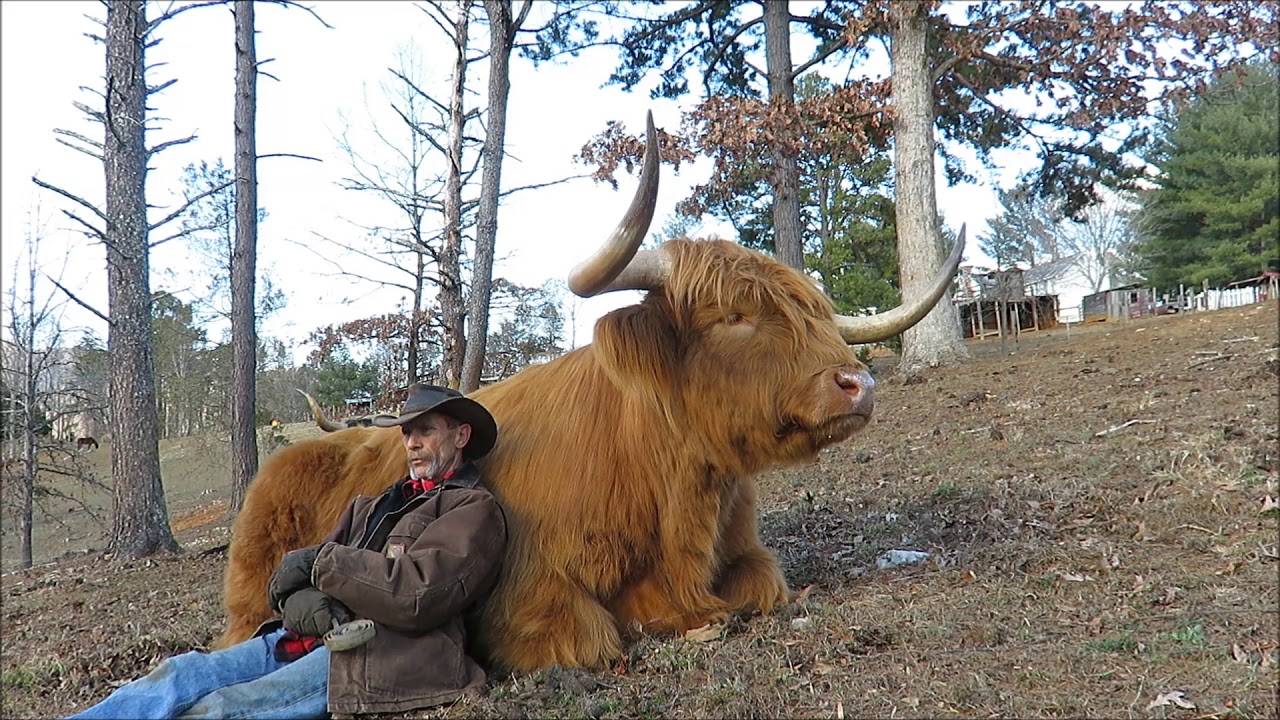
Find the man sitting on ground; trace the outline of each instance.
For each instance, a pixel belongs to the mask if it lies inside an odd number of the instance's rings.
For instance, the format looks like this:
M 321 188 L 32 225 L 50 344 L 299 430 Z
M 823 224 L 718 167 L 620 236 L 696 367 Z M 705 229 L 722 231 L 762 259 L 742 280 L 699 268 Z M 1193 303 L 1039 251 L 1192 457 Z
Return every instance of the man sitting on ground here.
M 166 660 L 148 675 L 123 686 L 76 718 L 164 718 L 187 717 L 322 718 L 328 713 L 357 714 L 396 712 L 447 703 L 484 685 L 485 673 L 467 654 L 463 614 L 486 596 L 496 580 L 508 536 L 503 512 L 471 462 L 487 454 L 496 442 L 497 425 L 485 407 L 449 388 L 418 383 L 411 386 L 400 414 L 374 419 L 379 427 L 400 427 L 408 461 L 408 477 L 391 485 L 378 497 L 355 497 L 325 542 L 286 553 L 270 580 L 267 599 L 282 617 L 264 625 L 254 638 L 214 653 L 190 652 Z

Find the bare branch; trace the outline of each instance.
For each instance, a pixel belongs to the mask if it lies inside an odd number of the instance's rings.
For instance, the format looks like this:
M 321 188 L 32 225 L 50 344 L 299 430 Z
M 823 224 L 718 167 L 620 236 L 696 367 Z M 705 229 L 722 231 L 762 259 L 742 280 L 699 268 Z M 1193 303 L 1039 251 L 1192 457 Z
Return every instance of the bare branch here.
M 217 5 L 227 4 L 228 0 L 201 0 L 175 9 L 169 10 L 149 22 L 146 30 L 143 35 L 145 37 L 154 31 L 160 24 L 173 18 L 189 10 Z
M 105 114 L 104 111 L 97 110 L 83 103 L 75 101 L 71 104 L 96 121 L 103 122 Z
M 153 241 L 149 243 L 149 248 L 154 248 L 164 243 L 190 235 L 199 232 L 216 229 L 224 227 L 225 223 L 221 222 L 209 222 L 211 223 L 201 225 L 188 227 L 159 240 Z
M 65 209 L 60 210 L 67 216 L 80 224 L 86 228 L 88 232 L 86 234 L 96 237 L 101 241 L 109 245 L 106 240 L 105 232 L 99 229 L 70 211 Z
M 190 198 L 180 207 L 172 213 L 158 222 L 148 226 L 148 231 L 152 231 L 175 219 L 182 214 L 193 204 L 204 198 L 217 193 L 235 183 L 235 178 L 216 186 L 208 189 Z
M 194 134 L 186 137 L 168 141 L 159 144 L 147 150 L 147 156 L 151 157 L 171 147 L 188 143 L 198 138 Z
M 109 220 L 104 213 L 91 203 L 67 191 L 43 181 L 33 176 L 32 181 L 39 186 L 59 194 L 89 210 L 105 222 Z
M 103 160 L 103 156 L 88 149 L 77 146 L 60 138 L 55 138 L 56 141 L 74 150 L 88 155 L 96 160 L 101 161 Z M 59 132 L 55 130 L 54 133 Z
M 75 132 L 63 129 L 54 129 L 52 133 L 70 137 L 92 147 L 96 148 L 100 151 L 104 150 L 104 143 L 93 140 L 85 136 Z M 69 143 L 65 143 L 72 147 Z
M 793 70 L 792 75 L 793 79 L 798 78 L 811 67 L 823 61 L 829 57 L 847 46 L 847 40 L 842 36 L 838 42 L 833 43 L 828 47 L 819 50 L 812 58 Z
M 334 28 L 321 18 L 315 10 L 292 0 L 269 0 L 270 4 L 276 4 L 285 7 L 292 7 L 300 9 L 308 13 L 326 28 L 332 30 Z
M 512 188 L 502 191 L 498 196 L 505 197 L 521 191 L 539 189 L 550 187 L 566 183 L 573 180 L 589 178 L 593 176 L 589 173 L 584 173 L 555 180 Z
M 736 42 L 738 38 L 750 28 L 763 22 L 763 17 L 759 17 L 742 24 L 721 43 L 716 47 L 716 51 L 708 63 L 704 75 L 711 75 L 714 69 L 719 63 L 725 51 Z M 800 72 L 793 73 L 793 77 L 798 76 Z
M 270 153 L 270 154 L 257 155 L 257 160 L 269 158 L 285 157 L 323 162 L 320 158 L 292 153 Z
M 147 96 L 158 93 L 178 82 L 177 78 L 173 78 L 158 85 L 147 88 L 146 93 Z
M 65 294 L 73 301 L 98 317 L 108 324 L 108 327 L 112 325 L 110 318 L 82 300 L 52 277 L 46 275 L 50 282 Z
M 440 112 L 447 113 L 449 109 L 443 104 L 436 100 L 429 94 L 420 88 L 411 80 L 405 75 L 398 70 L 389 68 L 390 72 L 402 81 L 411 89 L 421 97 L 434 105 Z

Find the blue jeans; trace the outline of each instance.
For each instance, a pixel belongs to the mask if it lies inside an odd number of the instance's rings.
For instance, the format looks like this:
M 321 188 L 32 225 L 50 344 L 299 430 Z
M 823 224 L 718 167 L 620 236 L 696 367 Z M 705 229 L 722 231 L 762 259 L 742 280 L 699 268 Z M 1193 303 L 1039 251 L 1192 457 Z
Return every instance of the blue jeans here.
M 73 717 L 89 719 L 130 718 L 139 720 L 179 718 L 324 718 L 327 713 L 328 649 L 321 646 L 294 662 L 286 663 L 276 660 L 274 653 L 276 641 L 285 631 L 281 629 L 216 652 L 189 652 L 164 660 L 150 674 L 120 687 L 100 703 Z

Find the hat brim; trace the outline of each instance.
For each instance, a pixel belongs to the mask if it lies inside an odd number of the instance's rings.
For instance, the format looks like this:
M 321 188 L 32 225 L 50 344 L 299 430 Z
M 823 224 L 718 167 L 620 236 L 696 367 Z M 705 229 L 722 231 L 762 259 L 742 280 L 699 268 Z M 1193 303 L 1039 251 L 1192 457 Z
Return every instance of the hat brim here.
M 488 410 L 475 401 L 465 397 L 449 397 L 429 407 L 395 416 L 391 415 L 383 415 L 373 418 L 371 422 L 374 426 L 382 428 L 400 427 L 424 414 L 433 412 L 449 416 L 471 426 L 471 437 L 463 451 L 464 459 L 475 460 L 489 453 L 496 442 L 497 428 L 496 422 Z

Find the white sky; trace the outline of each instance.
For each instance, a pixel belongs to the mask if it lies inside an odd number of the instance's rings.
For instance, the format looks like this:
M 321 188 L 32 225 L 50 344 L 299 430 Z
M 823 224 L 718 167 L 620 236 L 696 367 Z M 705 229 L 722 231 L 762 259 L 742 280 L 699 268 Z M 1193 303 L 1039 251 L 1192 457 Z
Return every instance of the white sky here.
M 354 124 L 368 123 L 365 105 L 386 107 L 379 85 L 387 80 L 398 49 L 413 41 L 426 55 L 429 78 L 442 93 L 449 70 L 450 46 L 411 2 L 324 2 L 312 4 L 334 29 L 327 30 L 303 11 L 262 4 L 257 7 L 258 59 L 275 58 L 264 69 L 282 80 L 258 79 L 258 152 L 307 154 L 324 160 L 266 159 L 259 162 L 259 205 L 269 213 L 259 233 L 259 263 L 286 294 L 288 307 L 265 322 L 261 332 L 294 346 L 296 360 L 305 356 L 302 340 L 317 327 L 389 311 L 399 299 L 398 290 L 356 286 L 324 274 L 330 269 L 287 240 L 306 241 L 316 234 L 355 242 L 362 236 L 348 221 L 393 223 L 394 218 L 336 185 L 351 169 L 335 143 L 345 115 Z M 75 249 L 60 282 L 106 314 L 105 249 L 84 239 L 57 210 L 72 204 L 30 182 L 33 175 L 97 203 L 102 199 L 102 168 L 98 162 L 55 141 L 54 128 L 67 128 L 95 138 L 102 132 L 71 105 L 74 100 L 94 105 L 95 97 L 77 88 L 101 86 L 103 49 L 83 34 L 101 30 L 84 16 L 105 17 L 100 3 L 0 1 L 0 250 L 4 284 L 12 280 L 32 208 L 39 202 L 49 230 L 41 260 L 54 274 L 68 248 Z M 572 158 L 612 118 L 637 132 L 650 108 L 659 127 L 678 128 L 681 105 L 649 98 L 646 87 L 630 93 L 602 85 L 615 65 L 611 51 L 598 48 L 562 65 L 544 64 L 535 70 L 528 61 L 513 56 L 503 188 L 550 180 L 587 171 Z M 148 77 L 152 84 L 174 77 L 179 82 L 152 98 L 153 115 L 168 118 L 159 132 L 148 133 L 150 144 L 195 133 L 200 139 L 157 155 L 148 178 L 149 201 L 161 206 L 153 220 L 174 209 L 180 169 L 189 162 L 222 158 L 229 167 L 232 161 L 233 25 L 230 11 L 222 7 L 190 11 L 161 27 L 162 44 L 148 52 L 148 61 L 169 63 Z M 634 178 L 621 175 L 619 191 L 586 179 L 515 195 L 500 206 L 495 275 L 528 286 L 563 276 L 617 224 L 635 188 Z M 983 184 L 949 188 L 939 179 L 939 207 L 948 225 L 969 224 L 969 259 L 982 260 L 976 239 L 999 209 L 995 195 L 996 177 Z M 187 252 L 179 240 L 157 248 L 152 255 L 153 288 L 180 292 L 192 280 Z M 706 180 L 706 168 L 695 163 L 676 175 L 665 167 L 653 229 L 659 228 L 691 186 Z M 639 297 L 628 291 L 580 302 L 577 313 L 576 343 L 587 343 L 596 317 Z M 105 340 L 105 324 L 76 306 L 67 313 L 68 325 L 90 327 Z M 701 232 L 728 235 L 726 228 L 708 223 Z M 339 250 L 317 241 L 315 247 L 337 259 Z M 485 93 L 481 71 L 475 72 L 479 97 Z

